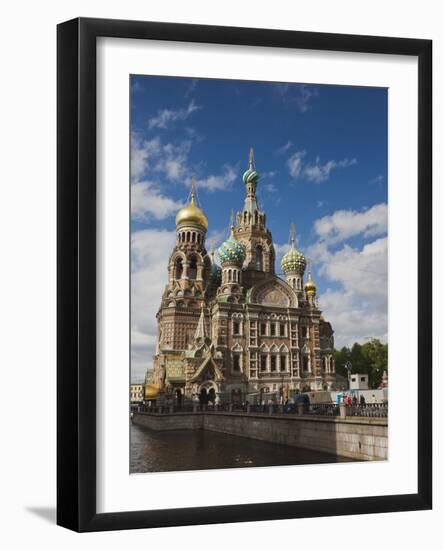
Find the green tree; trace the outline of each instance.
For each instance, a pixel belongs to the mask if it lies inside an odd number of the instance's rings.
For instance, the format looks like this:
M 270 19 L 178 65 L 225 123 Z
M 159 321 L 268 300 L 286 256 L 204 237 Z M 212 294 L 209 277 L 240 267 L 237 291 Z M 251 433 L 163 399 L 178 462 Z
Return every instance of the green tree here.
M 372 388 L 376 388 L 380 385 L 384 371 L 388 371 L 388 345 L 383 343 L 378 339 L 373 338 L 362 346 L 362 352 L 366 359 L 366 361 L 369 367 L 369 378 Z
M 379 387 L 383 376 L 383 372 L 388 370 L 388 345 L 381 343 L 379 339 L 374 338 L 364 344 L 354 343 L 351 348 L 345 346 L 338 350 L 334 350 L 334 354 L 337 373 L 347 378 L 347 372 L 345 366 L 348 361 L 352 364 L 352 373 L 364 374 L 368 374 L 370 387 L 375 388 Z
M 347 377 L 347 373 L 345 367 L 346 363 L 351 360 L 351 352 L 348 347 L 344 346 L 339 350 L 334 350 L 334 355 L 336 368 L 336 372 L 342 376 Z

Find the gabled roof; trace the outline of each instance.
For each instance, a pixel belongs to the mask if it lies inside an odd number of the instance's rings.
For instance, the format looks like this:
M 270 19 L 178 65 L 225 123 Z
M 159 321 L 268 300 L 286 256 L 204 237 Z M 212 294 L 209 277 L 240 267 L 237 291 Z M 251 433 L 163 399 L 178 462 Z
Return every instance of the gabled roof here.
M 211 368 L 214 372 L 214 379 L 218 381 L 225 379 L 222 372 L 213 359 L 212 355 L 208 355 L 203 361 L 191 379 L 192 382 L 198 380 L 205 370 L 207 368 Z

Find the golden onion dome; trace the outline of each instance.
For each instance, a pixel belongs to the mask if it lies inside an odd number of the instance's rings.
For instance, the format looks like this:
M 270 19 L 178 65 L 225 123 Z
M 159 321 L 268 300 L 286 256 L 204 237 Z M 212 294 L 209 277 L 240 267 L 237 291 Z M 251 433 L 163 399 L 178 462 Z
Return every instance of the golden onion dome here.
M 190 202 L 178 211 L 176 217 L 176 226 L 188 224 L 193 224 L 197 225 L 201 227 L 206 231 L 208 227 L 208 220 L 205 214 L 196 204 L 195 184 L 193 180 L 192 186 Z
M 317 291 L 317 287 L 312 277 L 312 274 L 310 270 L 308 272 L 308 277 L 306 282 L 304 286 L 305 292 L 309 295 L 315 295 Z
M 160 389 L 159 385 L 155 384 L 145 384 L 144 389 L 144 399 L 147 400 L 156 398 L 158 396 Z

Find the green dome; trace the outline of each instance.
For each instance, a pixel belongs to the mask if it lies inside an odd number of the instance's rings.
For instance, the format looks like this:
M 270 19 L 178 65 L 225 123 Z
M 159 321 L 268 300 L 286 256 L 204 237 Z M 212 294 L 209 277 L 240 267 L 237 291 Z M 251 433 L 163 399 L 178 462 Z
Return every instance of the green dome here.
M 286 274 L 292 272 L 299 272 L 303 273 L 306 267 L 306 259 L 302 253 L 295 249 L 294 245 L 292 245 L 291 249 L 284 255 L 281 261 L 281 265 L 282 271 Z
M 259 174 L 251 166 L 244 172 L 243 177 L 243 181 L 245 185 L 252 182 L 256 183 L 257 182 L 259 178 Z
M 228 239 L 218 248 L 217 253 L 219 257 L 222 264 L 230 262 L 234 263 L 241 267 L 243 265 L 246 255 L 246 251 L 245 246 L 238 241 L 235 237 L 231 229 L 231 233 Z

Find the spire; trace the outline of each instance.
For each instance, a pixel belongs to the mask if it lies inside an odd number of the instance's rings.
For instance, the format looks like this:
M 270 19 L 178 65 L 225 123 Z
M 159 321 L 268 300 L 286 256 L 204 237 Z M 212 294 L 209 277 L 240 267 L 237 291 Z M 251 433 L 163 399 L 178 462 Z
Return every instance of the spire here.
M 243 181 L 246 187 L 246 196 L 244 206 L 244 212 L 245 210 L 252 214 L 259 209 L 258 208 L 256 194 L 256 189 L 259 179 L 259 175 L 256 171 L 254 157 L 254 151 L 251 146 L 249 153 L 249 162 L 248 169 L 244 172 L 243 177 Z
M 290 233 L 291 249 L 294 249 L 295 247 L 295 228 L 294 223 L 291 223 L 290 228 Z
M 204 313 L 204 303 L 202 300 L 201 305 L 201 312 L 194 338 L 197 342 L 199 340 L 204 341 L 208 336 L 206 328 Z
M 232 235 L 234 228 L 234 211 L 235 210 L 231 209 L 230 216 L 230 229 Z
M 206 231 L 208 227 L 208 221 L 206 216 L 202 209 L 197 206 L 196 201 L 196 190 L 195 179 L 193 176 L 191 183 L 191 189 L 190 193 L 189 202 L 178 211 L 176 217 L 176 226 L 188 224 L 195 224 L 202 227 Z
M 249 158 L 249 169 L 251 170 L 255 170 L 254 153 L 253 147 L 250 147 Z
M 214 261 L 214 257 L 215 251 L 214 247 L 215 243 L 215 239 L 213 237 L 210 242 L 210 253 L 212 261 Z
M 195 178 L 196 177 L 192 176 L 191 184 L 190 201 L 191 204 L 195 204 L 196 202 L 196 189 Z
M 314 297 L 317 291 L 317 287 L 312 277 L 312 272 L 311 270 L 312 262 L 309 258 L 307 261 L 308 271 L 307 280 L 304 286 L 305 290 L 308 295 L 313 295 Z

